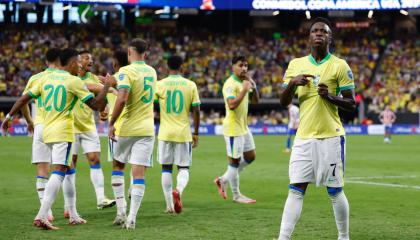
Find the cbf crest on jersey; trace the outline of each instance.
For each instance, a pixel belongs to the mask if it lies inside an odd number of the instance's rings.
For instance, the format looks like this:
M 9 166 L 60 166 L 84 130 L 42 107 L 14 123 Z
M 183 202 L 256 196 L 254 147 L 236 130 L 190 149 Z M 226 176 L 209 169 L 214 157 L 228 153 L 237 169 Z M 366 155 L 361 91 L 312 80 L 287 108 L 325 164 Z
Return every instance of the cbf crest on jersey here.
M 349 78 L 349 79 L 353 80 L 353 74 L 351 70 L 349 70 L 348 69 L 347 74 Z
M 120 81 L 124 80 L 125 76 L 125 74 L 119 74 L 118 80 L 119 79 Z
M 232 94 L 234 92 L 232 87 L 229 87 L 226 89 L 227 93 Z
M 318 84 L 320 80 L 320 75 L 318 75 L 314 77 L 313 80 L 313 84 L 316 86 L 318 86 Z

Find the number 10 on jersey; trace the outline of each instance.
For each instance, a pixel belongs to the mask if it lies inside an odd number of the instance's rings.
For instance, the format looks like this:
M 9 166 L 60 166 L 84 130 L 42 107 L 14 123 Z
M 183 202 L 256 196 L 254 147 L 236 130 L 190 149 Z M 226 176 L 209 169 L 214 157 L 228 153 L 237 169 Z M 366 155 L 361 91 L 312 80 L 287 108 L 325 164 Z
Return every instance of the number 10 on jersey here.
M 166 112 L 169 113 L 173 112 L 177 114 L 181 113 L 183 109 L 184 103 L 184 98 L 183 94 L 180 90 L 176 90 L 172 92 L 173 91 L 169 90 L 167 91 L 166 106 Z M 177 98 L 179 99 L 178 101 L 178 105 L 175 103 L 177 102 Z

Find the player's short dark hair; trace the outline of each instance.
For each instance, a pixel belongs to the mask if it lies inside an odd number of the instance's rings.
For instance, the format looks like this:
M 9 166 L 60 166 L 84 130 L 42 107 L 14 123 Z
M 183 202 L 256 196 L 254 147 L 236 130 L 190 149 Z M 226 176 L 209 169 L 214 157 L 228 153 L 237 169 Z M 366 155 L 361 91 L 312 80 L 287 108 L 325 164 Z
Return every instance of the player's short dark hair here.
M 322 17 L 318 17 L 314 19 L 311 24 L 309 29 L 311 30 L 314 24 L 319 23 L 323 23 L 327 25 L 330 29 L 332 32 L 332 23 L 327 19 Z
M 236 64 L 238 62 L 247 62 L 247 60 L 245 56 L 241 55 L 240 56 L 236 56 L 232 58 L 232 65 Z
M 145 53 L 148 49 L 148 44 L 145 40 L 138 38 L 132 39 L 128 46 L 134 48 L 137 52 L 137 53 L 141 54 Z
M 116 50 L 113 55 L 113 58 L 117 60 L 118 63 L 121 67 L 129 65 L 128 64 L 128 56 L 126 51 L 120 50 Z
M 61 50 L 58 48 L 51 48 L 47 50 L 46 55 L 46 60 L 51 63 L 57 61 L 55 60 L 59 59 Z
M 79 51 L 79 55 L 86 54 L 91 54 L 91 52 L 89 50 L 85 49 Z
M 170 56 L 167 61 L 168 66 L 170 70 L 179 70 L 181 67 L 183 63 L 183 61 L 182 57 L 181 57 L 177 55 L 172 55 L 174 56 Z
M 70 48 L 65 48 L 67 49 L 63 49 L 60 54 L 60 63 L 62 66 L 66 66 L 69 62 L 70 59 L 79 55 L 79 53 L 76 49 Z

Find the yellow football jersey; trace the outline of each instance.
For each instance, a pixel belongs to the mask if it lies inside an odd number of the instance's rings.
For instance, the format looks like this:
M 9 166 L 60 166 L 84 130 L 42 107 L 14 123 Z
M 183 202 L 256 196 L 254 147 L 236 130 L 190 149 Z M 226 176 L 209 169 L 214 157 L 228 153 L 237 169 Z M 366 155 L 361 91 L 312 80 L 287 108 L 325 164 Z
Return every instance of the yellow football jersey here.
M 75 133 L 80 133 L 95 132 L 96 130 L 96 126 L 94 116 L 94 111 L 83 103 L 83 102 L 79 100 L 76 104 L 73 110 L 74 115 L 74 119 Z M 95 75 L 89 72 L 83 77 L 79 77 L 85 84 L 87 83 L 94 84 L 100 84 L 99 78 Z
M 191 142 L 192 138 L 190 124 L 190 119 L 189 115 L 191 106 L 196 106 L 200 105 L 200 101 L 196 84 L 180 75 L 169 75 L 168 77 L 157 82 L 156 99 L 158 99 L 160 107 L 160 124 L 158 138 L 159 140 L 175 142 Z
M 83 81 L 67 72 L 62 70 L 57 70 L 47 75 L 39 84 L 38 84 L 29 89 L 28 94 L 34 98 L 40 97 L 43 103 L 44 111 L 44 121 L 43 140 L 46 143 L 61 142 L 74 142 L 74 119 L 72 111 L 79 98 L 83 103 L 93 97 L 93 94 L 88 91 Z
M 55 68 L 48 68 L 42 72 L 39 73 L 34 75 L 29 79 L 27 84 L 24 90 L 22 95 L 24 95 L 28 93 L 30 89 L 34 87 L 35 85 L 40 83 L 45 76 L 53 72 L 54 72 Z M 41 124 L 43 124 L 43 120 L 44 118 L 43 114 L 42 101 L 40 97 L 35 100 L 36 104 L 35 103 L 36 109 L 36 113 L 34 121 L 34 125 Z
M 249 93 L 247 93 L 240 104 L 234 110 L 230 110 L 226 100 L 233 98 L 236 98 L 243 89 L 241 80 L 237 76 L 233 74 L 226 81 L 223 86 L 223 96 L 225 103 L 226 115 L 223 121 L 223 132 L 225 136 L 241 136 L 247 134 L 249 130 L 247 121 L 249 98 Z
M 326 138 L 344 135 L 345 133 L 338 114 L 338 107 L 319 96 L 317 90 L 318 83 L 323 83 L 327 85 L 330 93 L 339 95 L 342 90 L 352 89 L 355 87 L 352 72 L 346 61 L 330 54 L 318 64 L 311 55 L 295 59 L 290 62 L 285 74 L 284 81 L 286 86 L 291 79 L 300 74 L 309 74 L 315 76 L 306 86 L 299 86 L 296 91 L 299 99 L 300 107 L 300 122 L 296 137 L 303 139 L 314 138 Z
M 153 104 L 157 75 L 155 69 L 148 65 L 143 61 L 136 61 L 127 66 L 121 68 L 117 74 L 117 89 L 129 89 L 129 96 L 123 111 L 121 115 L 120 129 L 116 129 L 116 135 L 125 137 L 134 136 L 154 136 L 154 119 Z

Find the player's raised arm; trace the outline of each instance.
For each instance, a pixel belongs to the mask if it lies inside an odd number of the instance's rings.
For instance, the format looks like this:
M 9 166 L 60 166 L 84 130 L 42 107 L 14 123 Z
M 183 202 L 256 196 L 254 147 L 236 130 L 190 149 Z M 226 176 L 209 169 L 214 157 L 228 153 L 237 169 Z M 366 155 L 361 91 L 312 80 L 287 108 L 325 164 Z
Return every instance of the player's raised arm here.
M 259 101 L 259 94 L 256 83 L 252 78 L 248 76 L 248 78 L 252 85 L 252 90 L 254 90 L 250 93 L 251 97 L 251 103 L 253 104 L 257 104 Z
M 233 98 L 229 98 L 227 99 L 227 103 L 229 107 L 230 110 L 233 110 L 237 108 L 240 104 L 251 88 L 252 86 L 253 85 L 249 82 L 251 81 L 243 81 L 242 85 L 243 87 L 237 97 Z

